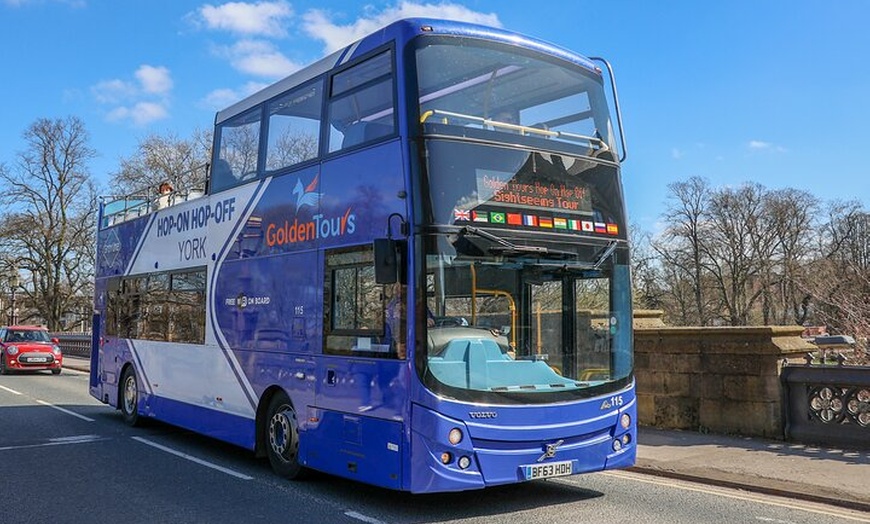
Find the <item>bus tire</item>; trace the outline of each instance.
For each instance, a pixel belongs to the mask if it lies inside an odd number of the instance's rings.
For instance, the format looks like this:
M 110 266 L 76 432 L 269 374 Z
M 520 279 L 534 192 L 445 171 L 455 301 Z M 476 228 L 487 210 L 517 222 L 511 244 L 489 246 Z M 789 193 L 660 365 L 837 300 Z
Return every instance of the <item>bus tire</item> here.
M 125 423 L 132 427 L 139 425 L 138 400 L 138 383 L 133 366 L 129 366 L 123 371 L 120 387 L 118 404 Z
M 298 462 L 299 444 L 299 434 L 296 413 L 289 399 L 285 393 L 279 392 L 272 397 L 267 412 L 267 419 L 265 435 L 267 453 L 271 467 L 276 474 L 287 479 L 298 479 L 303 476 L 305 468 Z

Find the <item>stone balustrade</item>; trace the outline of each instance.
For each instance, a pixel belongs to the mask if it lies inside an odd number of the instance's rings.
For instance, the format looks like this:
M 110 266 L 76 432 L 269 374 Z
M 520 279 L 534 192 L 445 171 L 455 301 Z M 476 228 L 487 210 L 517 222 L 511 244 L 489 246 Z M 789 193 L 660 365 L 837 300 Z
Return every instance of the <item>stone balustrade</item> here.
M 783 359 L 802 355 L 817 348 L 800 337 L 802 330 L 801 326 L 725 327 L 666 327 L 660 320 L 660 312 L 638 311 L 635 315 L 635 359 L 639 420 L 640 425 L 677 429 L 696 430 L 783 439 L 783 398 L 780 380 L 780 371 Z

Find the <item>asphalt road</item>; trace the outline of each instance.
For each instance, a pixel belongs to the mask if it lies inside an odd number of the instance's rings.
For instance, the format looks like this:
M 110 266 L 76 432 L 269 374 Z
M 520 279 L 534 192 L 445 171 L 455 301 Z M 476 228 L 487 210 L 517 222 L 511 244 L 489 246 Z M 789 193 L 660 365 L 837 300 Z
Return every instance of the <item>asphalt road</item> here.
M 273 476 L 266 461 L 255 459 L 249 452 L 166 425 L 152 422 L 143 428 L 128 428 L 118 413 L 88 396 L 86 374 L 66 370 L 59 376 L 44 374 L 0 376 L 0 521 L 4 523 L 185 523 L 260 522 L 293 523 L 549 523 L 592 522 L 637 523 L 809 523 L 870 522 L 870 515 L 827 506 L 622 472 L 607 472 L 455 494 L 414 495 L 389 491 L 317 473 L 303 482 L 288 482 Z

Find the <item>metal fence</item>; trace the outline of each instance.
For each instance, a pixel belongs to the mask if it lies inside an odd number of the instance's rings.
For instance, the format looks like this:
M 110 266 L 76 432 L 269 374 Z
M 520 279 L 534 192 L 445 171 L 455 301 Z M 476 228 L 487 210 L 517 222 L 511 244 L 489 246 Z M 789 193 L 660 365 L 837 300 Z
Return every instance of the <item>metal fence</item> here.
M 833 366 L 808 364 L 803 366 L 784 366 L 781 375 L 784 396 L 785 424 L 785 438 L 803 443 L 859 449 L 870 449 L 870 366 Z
M 90 357 L 91 349 L 91 335 L 86 333 L 77 334 L 69 333 L 52 333 L 51 337 L 58 339 L 58 344 L 65 355 L 69 355 L 87 358 Z

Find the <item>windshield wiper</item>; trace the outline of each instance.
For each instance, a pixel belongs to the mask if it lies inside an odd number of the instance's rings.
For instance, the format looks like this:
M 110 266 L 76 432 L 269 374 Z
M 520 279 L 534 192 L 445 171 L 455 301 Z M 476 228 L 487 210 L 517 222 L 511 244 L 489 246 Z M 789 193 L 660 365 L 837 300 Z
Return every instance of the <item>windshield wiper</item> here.
M 613 254 L 618 245 L 616 240 L 610 242 L 606 248 L 605 248 L 592 267 L 594 269 L 598 269 L 604 262 L 608 258 Z
M 518 245 L 498 236 L 484 230 L 470 226 L 465 226 L 457 233 L 461 236 L 468 235 L 480 236 L 499 245 L 488 247 L 488 252 L 495 255 L 510 256 L 535 255 L 567 257 L 576 257 L 576 253 L 548 248 L 539 246 Z

